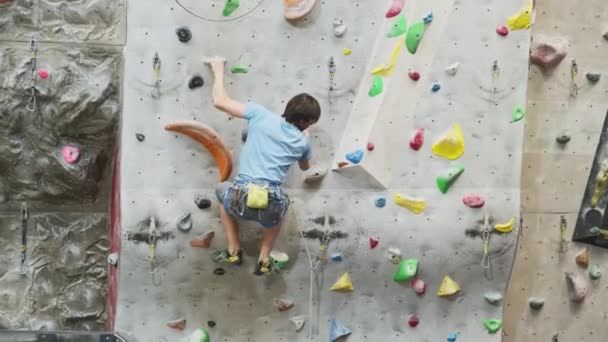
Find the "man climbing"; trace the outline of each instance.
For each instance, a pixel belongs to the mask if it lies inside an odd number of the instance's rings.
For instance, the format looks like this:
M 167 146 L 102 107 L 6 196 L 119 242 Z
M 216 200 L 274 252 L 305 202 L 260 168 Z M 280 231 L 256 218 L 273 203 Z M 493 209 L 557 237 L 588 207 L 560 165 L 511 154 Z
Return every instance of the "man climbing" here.
M 233 100 L 227 95 L 224 85 L 224 58 L 214 57 L 204 60 L 212 69 L 214 76 L 214 82 L 212 91 L 213 103 L 215 107 L 234 117 L 246 119 L 248 123 L 248 130 L 246 142 L 241 153 L 238 172 L 234 182 L 224 182 L 219 184 L 215 191 L 221 204 L 220 215 L 228 243 L 228 249 L 214 253 L 214 260 L 238 265 L 242 265 L 242 250 L 240 244 L 236 218 L 259 222 L 264 227 L 259 259 L 254 273 L 259 276 L 272 272 L 273 266 L 269 255 L 283 223 L 283 218 L 289 208 L 289 198 L 280 187 L 291 165 L 298 162 L 300 169 L 304 171 L 310 168 L 311 151 L 307 129 L 320 119 L 320 106 L 315 98 L 307 94 L 296 95 L 287 103 L 284 113 L 280 116 L 257 104 L 251 102 L 246 104 Z

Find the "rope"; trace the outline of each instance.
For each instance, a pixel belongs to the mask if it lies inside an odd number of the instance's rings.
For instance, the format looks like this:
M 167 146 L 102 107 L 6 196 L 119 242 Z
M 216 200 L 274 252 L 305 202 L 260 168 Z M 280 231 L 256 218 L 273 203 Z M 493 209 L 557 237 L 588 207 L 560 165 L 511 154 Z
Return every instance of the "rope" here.
M 180 0 L 175 0 L 178 5 L 185 11 L 193 16 L 206 21 L 213 22 L 228 22 L 237 20 L 242 18 L 250 14 L 256 10 L 263 4 L 265 0 L 260 0 L 260 2 L 254 7 L 245 13 L 239 16 L 227 19 L 214 19 L 202 16 L 193 12 L 193 11 L 187 8 L 182 4 Z
M 482 236 L 483 244 L 483 257 L 481 262 L 481 266 L 485 269 L 489 269 L 490 267 L 489 243 L 490 237 L 490 227 L 487 214 L 485 215 L 484 216 L 484 229 L 481 236 Z

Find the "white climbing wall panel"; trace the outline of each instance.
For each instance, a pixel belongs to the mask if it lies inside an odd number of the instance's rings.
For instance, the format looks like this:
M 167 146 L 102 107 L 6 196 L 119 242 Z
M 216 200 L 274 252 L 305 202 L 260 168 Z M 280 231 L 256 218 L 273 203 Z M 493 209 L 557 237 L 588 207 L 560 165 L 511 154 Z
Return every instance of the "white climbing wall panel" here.
M 164 131 L 163 126 L 175 120 L 198 120 L 216 129 L 237 158 L 242 146 L 240 134 L 246 122 L 231 119 L 211 106 L 210 73 L 201 62 L 203 56 L 224 55 L 230 64 L 250 65 L 249 74 L 227 74 L 226 85 L 231 96 L 242 101 L 252 100 L 280 113 L 289 97 L 305 91 L 320 99 L 324 114 L 312 133 L 313 163 L 331 165 L 348 149 L 349 128 L 356 124 L 350 117 L 366 99 L 370 68 L 385 62 L 395 44 L 385 39 L 387 2 L 338 0 L 322 1 L 307 19 L 293 25 L 282 19 L 282 3 L 275 1 L 246 2 L 227 20 L 219 15 L 224 1 L 181 1 L 191 14 L 173 1 L 149 0 L 129 3 L 124 79 L 121 166 L 122 234 L 116 329 L 141 341 L 177 341 L 201 325 L 208 328 L 213 341 L 286 341 L 327 340 L 329 318 L 336 318 L 353 331 L 350 341 L 443 340 L 453 331 L 466 341 L 500 341 L 500 332 L 490 336 L 480 323 L 484 319 L 502 317 L 502 309 L 484 302 L 482 293 L 491 290 L 503 291 L 512 265 L 516 233 L 490 236 L 491 269 L 482 269 L 483 244 L 479 229 L 485 212 L 492 222 L 503 222 L 514 216 L 519 221 L 520 176 L 523 122 L 511 123 L 512 107 L 525 104 L 529 31 L 515 31 L 505 38 L 496 35 L 495 28 L 524 4 L 492 0 L 481 4 L 465 1 L 408 1 L 405 11 L 410 25 L 432 10 L 436 20 L 429 24 L 416 55 L 403 50 L 393 74 L 387 78 L 386 92 L 372 114 L 374 118 L 359 139 L 376 140 L 376 150 L 363 158 L 380 163 L 378 170 L 391 170 L 387 190 L 379 190 L 347 172 L 331 172 L 320 186 L 304 186 L 300 172 L 293 169 L 285 186 L 293 202 L 283 232 L 275 247 L 291 256 L 290 267 L 281 274 L 261 279 L 252 274 L 257 252 L 258 226 L 244 223 L 241 234 L 247 254 L 244 266 L 226 269 L 226 275 L 215 276 L 209 250 L 189 247 L 188 241 L 209 229 L 217 232 L 211 248 L 222 248 L 225 243 L 213 192 L 218 176 L 213 159 L 194 140 Z M 326 212 L 337 220 L 331 228 L 348 234 L 347 238 L 331 242 L 329 252 L 342 251 L 344 262 L 327 264 L 313 317 L 305 324 L 314 326 L 313 336 L 308 336 L 308 326 L 297 334 L 288 317 L 308 313 L 309 270 L 304 245 L 318 253 L 318 241 L 300 239 L 298 230 L 323 229 L 314 220 Z M 398 247 L 405 257 L 420 259 L 420 276 L 428 285 L 426 296 L 418 297 L 408 284 L 398 284 L 391 280 L 396 267 L 386 257 L 388 247 Z M 454 163 L 431 154 L 432 142 L 455 123 L 462 125 L 466 148 L 465 154 Z M 149 245 L 128 238 L 129 233 L 148 230 L 145 221 L 152 215 L 157 218 L 159 233 L 166 233 L 157 246 L 158 271 L 153 277 L 149 272 Z M 467 169 L 445 196 L 438 192 L 434 177 L 457 161 Z M 392 202 L 395 193 L 426 199 L 427 210 L 417 216 Z M 447 274 L 460 284 L 462 291 L 452 299 L 435 296 L 441 281 Z M 329 287 L 345 270 L 351 274 L 356 291 L 348 294 L 329 292 Z M 477 192 L 487 199 L 484 209 L 469 209 L 462 204 L 462 195 Z M 411 134 L 416 128 L 425 128 L 425 145 L 416 153 L 407 146 Z M 327 62 L 332 55 L 336 62 L 336 84 L 331 105 L 328 100 L 329 82 Z M 156 52 L 160 58 L 160 99 L 151 98 L 154 82 L 153 58 Z M 194 227 L 186 234 L 175 229 L 176 220 L 185 212 L 192 212 Z M 344 20 L 349 29 L 343 38 L 333 37 L 332 22 L 336 16 Z M 278 312 L 274 306 L 275 298 L 292 298 L 296 304 L 289 312 Z M 192 202 L 198 193 L 214 200 L 212 208 L 200 211 Z M 182 317 L 189 321 L 184 333 L 166 328 L 166 322 Z M 188 43 L 179 43 L 174 30 L 187 25 L 194 35 Z M 188 79 L 197 73 L 206 78 L 203 89 L 188 90 Z M 493 100 L 492 65 L 496 59 L 501 70 Z M 420 315 L 420 326 L 410 329 L 406 319 L 411 312 Z M 423 76 L 416 84 L 406 76 L 409 69 L 419 70 Z M 456 61 L 461 65 L 455 76 L 449 76 L 443 69 Z M 386 208 L 376 208 L 373 201 L 381 195 L 387 198 Z M 371 251 L 368 238 L 379 239 L 380 245 Z M 431 92 L 432 81 L 442 84 L 438 93 Z M 350 56 L 342 56 L 343 47 L 354 51 Z M 135 133 L 146 135 L 143 142 L 136 140 Z M 208 320 L 218 323 L 213 329 L 207 326 Z

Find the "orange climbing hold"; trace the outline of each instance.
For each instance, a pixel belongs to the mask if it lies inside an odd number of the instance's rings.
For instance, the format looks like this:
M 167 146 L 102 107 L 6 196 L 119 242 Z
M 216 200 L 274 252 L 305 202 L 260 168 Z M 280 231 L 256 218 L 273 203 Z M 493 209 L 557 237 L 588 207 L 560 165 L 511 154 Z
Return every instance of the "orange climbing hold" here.
M 297 20 L 302 18 L 309 14 L 312 10 L 316 4 L 317 0 L 284 0 L 284 16 L 286 20 Z
M 194 247 L 205 248 L 209 248 L 212 241 L 215 235 L 214 231 L 209 231 L 197 237 L 190 241 L 190 246 Z

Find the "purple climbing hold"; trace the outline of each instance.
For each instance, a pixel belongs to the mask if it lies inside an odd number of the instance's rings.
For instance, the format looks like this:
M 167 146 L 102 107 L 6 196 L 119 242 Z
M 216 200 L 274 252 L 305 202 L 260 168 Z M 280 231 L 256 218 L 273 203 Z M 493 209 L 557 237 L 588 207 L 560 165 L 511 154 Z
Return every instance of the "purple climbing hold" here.
M 358 149 L 354 151 L 346 154 L 345 157 L 347 160 L 354 164 L 359 164 L 361 161 L 363 157 L 364 153 L 361 149 Z

